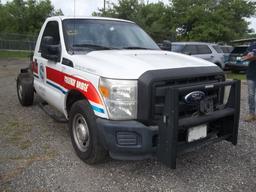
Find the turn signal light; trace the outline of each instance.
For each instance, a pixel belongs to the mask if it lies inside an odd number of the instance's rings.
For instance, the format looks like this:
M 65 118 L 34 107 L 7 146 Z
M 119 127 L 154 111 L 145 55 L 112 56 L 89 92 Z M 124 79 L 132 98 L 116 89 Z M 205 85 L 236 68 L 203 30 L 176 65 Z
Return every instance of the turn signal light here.
M 110 94 L 110 93 L 107 87 L 101 85 L 100 84 L 99 89 L 101 93 L 105 98 L 109 98 Z

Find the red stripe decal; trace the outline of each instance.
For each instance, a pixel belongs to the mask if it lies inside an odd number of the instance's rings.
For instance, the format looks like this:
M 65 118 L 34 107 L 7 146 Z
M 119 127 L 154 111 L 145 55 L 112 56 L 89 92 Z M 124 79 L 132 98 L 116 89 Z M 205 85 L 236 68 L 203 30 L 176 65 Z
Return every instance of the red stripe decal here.
M 79 91 L 89 100 L 95 103 L 103 105 L 102 104 L 102 102 L 98 93 L 94 86 L 88 81 L 72 76 L 54 69 L 50 68 L 51 67 L 46 67 L 46 69 L 47 79 L 48 79 L 56 83 L 69 90 L 74 90 L 74 89 Z
M 38 74 L 38 65 L 37 60 L 33 61 L 32 62 L 32 71 L 37 74 Z

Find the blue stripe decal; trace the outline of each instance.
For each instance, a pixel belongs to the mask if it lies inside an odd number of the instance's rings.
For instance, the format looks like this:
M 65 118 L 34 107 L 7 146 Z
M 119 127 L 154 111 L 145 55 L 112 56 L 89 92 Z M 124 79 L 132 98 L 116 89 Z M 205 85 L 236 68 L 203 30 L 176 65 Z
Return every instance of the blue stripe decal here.
M 93 110 L 100 113 L 104 113 L 104 110 L 103 109 L 93 105 L 91 105 Z
M 66 94 L 66 91 L 65 91 L 60 87 L 48 81 L 46 81 L 47 83 L 48 84 L 55 88 L 59 90 L 64 94 Z
M 65 91 L 60 87 L 48 81 L 46 81 L 46 83 L 59 90 L 64 94 L 66 94 L 66 91 Z M 104 113 L 104 110 L 103 109 L 98 107 L 94 105 L 91 105 L 93 110 L 100 113 Z

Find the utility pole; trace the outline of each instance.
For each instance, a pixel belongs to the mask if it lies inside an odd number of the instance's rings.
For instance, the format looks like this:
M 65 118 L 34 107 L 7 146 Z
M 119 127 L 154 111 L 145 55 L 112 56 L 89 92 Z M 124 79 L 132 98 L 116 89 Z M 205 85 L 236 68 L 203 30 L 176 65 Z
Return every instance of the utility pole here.
M 104 0 L 104 8 L 103 9 L 105 14 L 106 8 L 106 0 Z

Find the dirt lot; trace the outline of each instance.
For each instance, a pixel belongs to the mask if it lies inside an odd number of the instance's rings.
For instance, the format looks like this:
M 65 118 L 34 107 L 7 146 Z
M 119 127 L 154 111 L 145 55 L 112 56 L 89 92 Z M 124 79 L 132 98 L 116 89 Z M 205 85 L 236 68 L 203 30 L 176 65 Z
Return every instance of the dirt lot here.
M 256 123 L 246 123 L 240 120 L 239 141 L 238 146 L 233 146 L 229 143 L 224 141 L 220 143 L 202 148 L 196 151 L 180 155 L 177 160 L 177 170 L 171 170 L 155 160 L 137 161 L 117 161 L 109 159 L 105 164 L 94 166 L 87 165 L 77 158 L 72 147 L 66 124 L 56 123 L 39 108 L 36 103 L 31 107 L 23 108 L 18 102 L 16 94 L 15 82 L 15 78 L 20 68 L 26 66 L 27 60 L 0 60 L 0 163 L 0 191 L 37 191 L 41 192 L 50 191 L 86 191 L 90 192 L 99 191 L 109 191 L 113 192 L 126 191 L 181 191 L 179 192 L 208 191 L 255 191 L 256 187 Z M 245 83 L 242 84 L 242 93 L 241 120 L 247 110 L 245 102 L 247 93 Z

